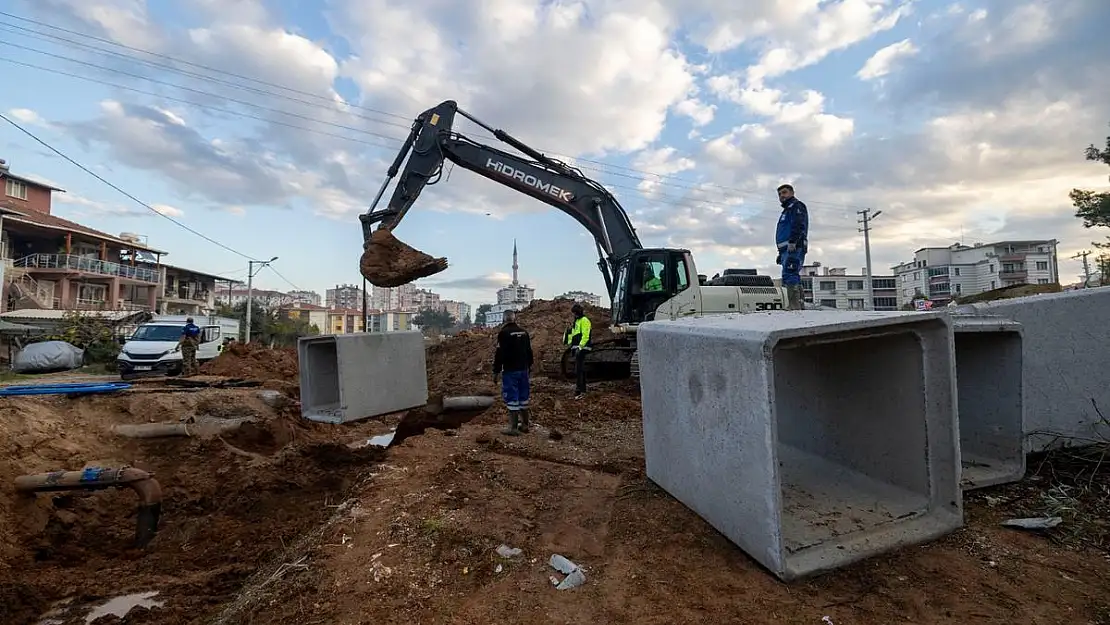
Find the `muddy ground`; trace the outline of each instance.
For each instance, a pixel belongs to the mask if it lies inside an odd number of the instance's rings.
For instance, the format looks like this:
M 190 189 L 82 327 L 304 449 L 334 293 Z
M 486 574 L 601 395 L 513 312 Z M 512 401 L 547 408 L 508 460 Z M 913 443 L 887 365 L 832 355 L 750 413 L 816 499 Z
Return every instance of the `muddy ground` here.
M 644 478 L 638 388 L 630 382 L 598 384 L 585 400 L 573 401 L 569 383 L 537 377 L 533 387 L 534 432 L 516 439 L 499 435 L 507 413 L 498 406 L 456 429 L 419 428 L 397 415 L 346 426 L 320 426 L 301 421 L 286 371 L 260 372 L 266 387 L 286 389 L 286 401 L 262 396 L 258 388 L 170 390 L 155 382 L 118 395 L 80 398 L 5 398 L 0 405 L 0 471 L 9 476 L 52 469 L 129 464 L 154 471 L 166 490 L 160 533 L 146 550 L 133 549 L 135 496 L 129 490 L 72 495 L 15 496 L 9 478 L 0 483 L 0 623 L 85 623 L 89 608 L 124 594 L 158 591 L 156 607 L 136 607 L 123 619 L 105 615 L 94 623 L 224 624 L 545 623 L 823 623 L 876 625 L 893 623 L 1110 624 L 1110 557 L 1107 540 L 1110 463 L 1070 454 L 1030 462 L 1030 478 L 1019 484 L 979 491 L 966 498 L 967 527 L 933 544 L 905 549 L 809 581 L 781 584 L 681 504 Z M 480 353 L 491 337 L 477 332 L 429 350 L 432 392 L 493 393 L 492 379 Z M 111 432 L 112 424 L 176 420 L 189 416 L 254 417 L 249 427 L 220 438 L 122 439 Z M 564 592 L 553 587 L 548 559 L 557 552 L 584 567 L 586 584 Z M 556 350 L 567 311 L 552 304 L 544 319 L 535 318 L 537 349 Z M 1064 525 L 1043 534 L 1001 528 L 1002 519 L 1050 512 L 1064 515 Z M 403 440 L 386 450 L 356 445 L 395 426 Z M 521 555 L 504 559 L 495 552 L 500 545 L 521 549 Z

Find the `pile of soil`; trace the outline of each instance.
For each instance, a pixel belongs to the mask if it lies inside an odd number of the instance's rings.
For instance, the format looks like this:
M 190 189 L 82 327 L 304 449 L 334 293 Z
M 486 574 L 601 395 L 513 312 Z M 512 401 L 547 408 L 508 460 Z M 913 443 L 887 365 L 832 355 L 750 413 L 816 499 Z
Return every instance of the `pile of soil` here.
M 475 384 L 490 384 L 498 328 L 470 330 L 428 348 L 427 357 L 430 390 L 434 393 L 455 394 L 472 390 Z M 518 312 L 517 323 L 530 334 L 535 363 L 532 375 L 545 374 L 554 376 L 565 348 L 563 341 L 564 332 L 573 324 L 572 306 L 575 302 L 568 300 L 534 300 L 529 306 Z M 596 343 L 612 338 L 609 328 L 611 314 L 607 309 L 584 304 L 586 316 L 592 321 L 592 340 Z
M 218 357 L 204 364 L 200 369 L 201 374 L 247 379 L 264 380 L 297 381 L 299 374 L 297 352 L 291 348 L 279 348 L 271 349 L 258 343 L 247 343 L 231 342 Z
M 364 251 L 360 260 L 360 273 L 374 286 L 391 288 L 412 282 L 417 279 L 430 276 L 445 270 L 449 266 L 446 258 L 436 258 L 419 251 L 396 239 L 388 229 L 382 228 L 372 233 L 370 240 L 364 246 Z

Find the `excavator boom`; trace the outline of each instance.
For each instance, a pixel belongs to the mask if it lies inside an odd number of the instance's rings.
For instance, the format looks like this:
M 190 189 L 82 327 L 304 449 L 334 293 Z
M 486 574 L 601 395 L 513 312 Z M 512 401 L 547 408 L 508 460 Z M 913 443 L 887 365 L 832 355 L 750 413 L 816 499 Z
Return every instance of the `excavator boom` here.
M 455 101 L 446 101 L 420 114 L 415 120 L 409 135 L 393 163 L 371 209 L 360 217 L 364 238 L 364 250 L 360 263 L 361 274 L 374 286 L 393 287 L 443 271 L 448 266 L 446 258 L 436 258 L 414 249 L 395 238 L 392 233 L 425 187 L 439 181 L 445 160 L 548 204 L 570 215 L 593 235 L 598 249 L 599 264 L 611 297 L 615 287 L 614 273 L 619 259 L 642 247 L 626 212 L 606 189 L 571 166 L 542 154 L 501 130 L 490 127 L 457 107 Z M 490 132 L 498 139 L 526 155 L 521 156 L 476 142 L 452 130 L 456 114 L 461 114 Z M 401 172 L 387 207 L 374 210 L 389 182 Z

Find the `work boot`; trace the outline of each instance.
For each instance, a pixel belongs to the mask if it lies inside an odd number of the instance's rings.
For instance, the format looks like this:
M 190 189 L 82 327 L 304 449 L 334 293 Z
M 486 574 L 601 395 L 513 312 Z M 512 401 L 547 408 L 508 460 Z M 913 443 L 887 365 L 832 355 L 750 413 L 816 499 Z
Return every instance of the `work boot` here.
M 520 411 L 520 420 L 519 431 L 523 433 L 528 433 L 530 430 L 530 418 L 529 409 L 525 408 Z
M 804 310 L 804 293 L 801 285 L 791 285 L 787 287 L 788 303 L 787 310 Z
M 517 436 L 521 434 L 518 426 L 519 419 L 517 411 L 509 411 L 509 427 L 502 431 L 502 434 L 509 436 Z

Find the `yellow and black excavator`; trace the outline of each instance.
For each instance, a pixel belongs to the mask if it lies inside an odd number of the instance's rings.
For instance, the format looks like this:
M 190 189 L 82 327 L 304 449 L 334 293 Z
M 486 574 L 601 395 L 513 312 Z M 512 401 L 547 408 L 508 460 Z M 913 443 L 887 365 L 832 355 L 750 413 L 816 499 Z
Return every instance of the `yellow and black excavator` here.
M 617 338 L 595 344 L 586 361 L 588 378 L 595 379 L 638 376 L 635 336 L 636 328 L 641 322 L 690 316 L 785 309 L 786 292 L 765 275 L 757 275 L 754 270 L 730 269 L 710 280 L 698 273 L 690 250 L 669 248 L 643 248 L 626 211 L 609 191 L 574 167 L 540 153 L 501 130 L 493 128 L 458 107 L 456 102 L 447 100 L 417 116 L 411 130 L 368 212 L 361 216 L 365 248 L 360 261 L 361 274 L 374 286 L 394 287 L 442 272 L 449 266 L 446 258 L 436 258 L 414 249 L 395 238 L 393 232 L 426 185 L 438 183 L 445 160 L 546 203 L 566 213 L 589 231 L 596 244 L 601 270 L 611 302 L 611 330 Z M 525 156 L 520 156 L 475 142 L 452 129 L 456 115 L 464 116 Z M 390 182 L 401 172 L 387 207 L 375 210 Z M 568 349 L 562 359 L 562 373 L 574 377 L 574 361 Z

